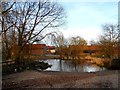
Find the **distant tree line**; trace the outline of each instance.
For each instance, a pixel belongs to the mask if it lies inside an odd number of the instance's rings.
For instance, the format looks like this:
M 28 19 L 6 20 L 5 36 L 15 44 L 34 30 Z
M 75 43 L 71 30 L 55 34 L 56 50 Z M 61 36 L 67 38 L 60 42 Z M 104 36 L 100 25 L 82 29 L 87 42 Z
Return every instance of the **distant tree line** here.
M 108 62 L 104 64 L 109 68 L 116 67 L 116 68 L 120 68 L 120 29 L 119 25 L 113 24 L 104 24 L 102 27 L 103 32 L 102 34 L 96 42 L 93 40 L 89 43 L 92 45 L 96 45 L 100 47 L 99 50 L 99 55 L 97 55 L 98 57 L 103 58 L 107 58 L 111 59 L 111 62 Z M 67 39 L 63 37 L 65 36 L 61 35 L 57 37 L 54 42 L 56 42 L 57 49 L 56 53 L 60 55 L 62 60 L 64 56 L 68 58 L 66 59 L 69 59 L 69 57 L 73 57 L 71 59 L 75 61 L 77 59 L 79 59 L 85 55 L 82 55 L 84 48 L 84 47 L 88 45 L 87 41 L 83 38 L 79 36 L 73 37 L 67 38 L 69 39 Z

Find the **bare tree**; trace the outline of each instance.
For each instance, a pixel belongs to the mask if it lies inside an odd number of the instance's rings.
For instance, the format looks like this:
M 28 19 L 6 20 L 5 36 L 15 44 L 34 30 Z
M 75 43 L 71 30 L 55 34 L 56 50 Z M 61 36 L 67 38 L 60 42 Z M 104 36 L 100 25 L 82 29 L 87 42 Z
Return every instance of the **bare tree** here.
M 56 47 L 66 46 L 67 41 L 66 40 L 62 33 L 60 34 L 55 38 L 54 37 L 53 41 Z
M 103 31 L 104 33 L 103 34 L 100 38 L 100 43 L 102 47 L 101 48 L 104 55 L 110 58 L 118 57 L 117 56 L 117 51 L 118 53 L 117 49 L 117 45 L 119 37 L 119 33 L 117 25 L 111 24 L 106 24 L 104 25 L 103 26 Z
M 85 39 L 79 36 L 75 36 L 77 37 L 71 37 L 69 40 L 70 45 L 87 45 L 87 44 L 86 40 L 83 40 Z
M 76 37 L 71 37 L 69 40 L 70 46 L 69 46 L 72 58 L 75 59 L 77 58 L 78 59 L 82 56 L 83 50 L 85 45 L 86 47 L 87 43 L 85 39 L 79 36 Z
M 89 43 L 91 44 L 89 45 L 93 45 L 97 44 L 97 42 L 93 40 L 92 39 Z
M 118 23 L 118 28 L 117 26 L 118 30 L 118 45 L 117 43 L 118 51 L 118 58 L 120 58 L 120 23 Z
M 15 59 L 17 63 L 20 63 L 21 57 L 22 52 L 25 46 L 29 43 L 30 44 L 34 44 L 32 43 L 37 42 L 43 40 L 46 36 L 50 35 L 54 35 L 56 33 L 54 29 L 63 25 L 65 20 L 65 14 L 64 10 L 62 6 L 55 2 L 51 2 L 47 0 L 41 0 L 38 2 L 13 2 L 15 3 L 9 2 L 10 3 L 3 2 L 2 5 L 3 8 L 2 13 L 2 18 L 1 22 L 2 28 L 2 37 L 4 41 L 3 44 L 4 47 L 4 44 L 9 42 L 8 40 L 9 36 L 11 36 L 15 38 L 10 40 L 13 40 L 14 40 L 15 43 L 11 45 L 10 48 L 15 48 L 13 47 L 17 45 L 17 50 Z M 12 41 L 10 41 L 10 44 L 9 44 L 10 46 L 13 41 Z M 46 31 L 48 30 L 52 30 L 50 32 Z M 11 35 L 9 34 L 10 32 L 11 34 Z M 7 48 L 6 45 L 5 48 Z
M 5 3 L 1 2 L 0 4 L 2 11 L 1 9 L 1 14 L 2 16 L 0 20 L 0 23 L 2 28 L 1 32 L 2 30 L 2 47 L 3 57 L 7 58 L 6 59 L 10 58 L 10 44 L 8 43 L 10 43 L 8 39 L 9 39 L 7 35 L 8 35 L 10 30 L 10 29 L 14 26 L 9 23 L 10 21 L 10 19 L 11 15 L 10 11 L 15 3 L 16 2 L 11 3 L 7 2 Z M 8 14 L 9 12 L 10 14 Z
M 62 52 L 63 48 L 67 47 L 66 46 L 66 42 L 67 42 L 65 38 L 61 32 L 57 37 L 53 38 L 52 39 L 54 43 L 54 44 L 56 47 L 56 54 L 58 54 L 60 55 L 61 58 L 63 54 L 64 56 L 64 52 Z

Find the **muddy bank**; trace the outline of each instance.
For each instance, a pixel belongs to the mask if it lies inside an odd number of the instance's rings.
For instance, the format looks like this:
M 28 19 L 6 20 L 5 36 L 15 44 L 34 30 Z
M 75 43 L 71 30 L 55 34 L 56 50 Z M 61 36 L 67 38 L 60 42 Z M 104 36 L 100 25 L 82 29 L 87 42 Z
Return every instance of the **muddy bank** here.
M 11 89 L 15 88 L 19 89 L 24 88 L 42 88 L 118 88 L 118 72 L 120 72 L 120 71 L 115 70 L 113 71 L 106 71 L 90 73 L 84 72 L 60 72 L 44 71 L 40 72 L 36 71 L 27 71 L 19 73 L 13 74 L 7 76 L 3 76 L 3 82 L 2 80 L 3 87 L 1 88 L 6 89 Z

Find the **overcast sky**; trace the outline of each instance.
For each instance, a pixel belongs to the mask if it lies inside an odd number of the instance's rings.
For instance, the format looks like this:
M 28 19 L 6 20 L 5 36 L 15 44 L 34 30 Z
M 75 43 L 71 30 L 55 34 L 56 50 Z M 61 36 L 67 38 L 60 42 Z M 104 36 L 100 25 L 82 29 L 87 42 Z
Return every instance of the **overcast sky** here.
M 118 2 L 73 2 L 74 1 L 72 0 L 72 2 L 58 2 L 61 4 L 62 4 L 65 9 L 67 13 L 67 21 L 66 28 L 62 29 L 61 30 L 66 38 L 73 36 L 80 36 L 87 40 L 88 41 L 93 40 L 97 40 L 97 37 L 102 34 L 102 29 L 101 25 L 108 23 L 110 23 L 117 24 L 118 20 Z

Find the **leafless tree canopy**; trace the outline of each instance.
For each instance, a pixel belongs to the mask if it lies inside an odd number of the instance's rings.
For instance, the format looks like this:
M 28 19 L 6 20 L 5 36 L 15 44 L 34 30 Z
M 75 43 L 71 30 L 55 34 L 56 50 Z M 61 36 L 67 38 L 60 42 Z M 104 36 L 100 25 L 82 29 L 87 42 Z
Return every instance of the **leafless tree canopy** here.
M 83 40 L 85 39 L 79 36 L 75 37 L 71 37 L 69 41 L 70 41 L 70 45 L 87 45 L 87 41 L 85 40 Z
M 113 24 L 105 24 L 104 26 L 103 24 L 104 35 L 106 40 L 112 41 L 116 42 L 114 41 L 118 41 L 119 37 L 119 33 L 118 26 Z
M 120 51 L 119 46 L 119 42 L 120 34 L 119 36 L 120 32 L 119 34 L 119 29 L 118 25 L 110 24 L 105 24 L 104 26 L 103 24 L 103 29 L 104 33 L 103 34 L 100 38 L 100 42 L 99 40 L 101 47 L 102 45 L 101 50 L 103 51 L 103 55 L 105 55 L 110 58 L 114 58 L 119 57 L 119 49 Z
M 62 6 L 55 2 L 51 2 L 47 0 L 40 0 L 40 2 L 3 2 L 1 3 L 2 7 L 2 16 L 1 20 L 2 32 L 3 44 L 5 48 L 9 49 L 10 46 L 15 44 L 19 46 L 20 46 L 20 50 L 18 51 L 19 53 L 21 52 L 23 47 L 28 43 L 32 43 L 43 40 L 46 36 L 50 35 L 54 35 L 55 31 L 54 33 L 54 29 L 63 25 L 65 20 L 64 20 L 66 16 L 64 10 Z M 49 32 L 45 30 L 50 30 L 52 29 L 53 31 Z

